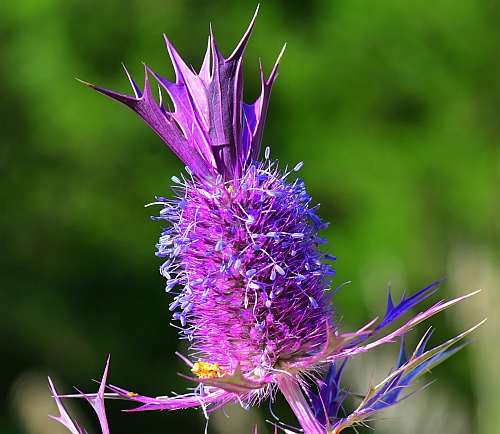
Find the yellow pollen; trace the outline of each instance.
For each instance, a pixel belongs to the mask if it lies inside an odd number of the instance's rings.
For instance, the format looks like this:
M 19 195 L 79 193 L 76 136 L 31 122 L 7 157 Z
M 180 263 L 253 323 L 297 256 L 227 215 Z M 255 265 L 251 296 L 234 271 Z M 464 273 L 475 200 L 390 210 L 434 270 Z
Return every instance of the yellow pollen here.
M 235 190 L 232 186 L 228 186 L 230 187 L 227 187 L 227 191 L 230 193 L 234 192 Z
M 217 363 L 211 363 L 205 362 L 200 359 L 194 364 L 191 370 L 193 372 L 201 379 L 208 378 L 221 378 L 231 373 L 227 370 L 222 370 Z
M 139 396 L 138 393 L 130 392 L 129 391 L 127 395 L 131 397 L 134 397 Z

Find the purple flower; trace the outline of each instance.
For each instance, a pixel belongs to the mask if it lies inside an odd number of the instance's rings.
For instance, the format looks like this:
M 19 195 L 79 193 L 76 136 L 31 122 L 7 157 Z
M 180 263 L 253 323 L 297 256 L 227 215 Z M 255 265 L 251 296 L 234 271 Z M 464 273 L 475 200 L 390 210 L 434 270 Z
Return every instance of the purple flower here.
M 170 308 L 182 338 L 190 341 L 190 354 L 182 357 L 191 368 L 199 385 L 187 394 L 153 398 L 136 394 L 114 386 L 107 386 L 111 397 L 121 397 L 143 405 L 138 410 L 175 409 L 201 406 L 207 413 L 229 402 L 256 404 L 279 389 L 289 403 L 305 433 L 336 432 L 365 420 L 375 412 L 399 402 L 402 391 L 413 384 L 413 380 L 456 350 L 453 345 L 468 332 L 432 350 L 424 351 L 423 343 L 411 358 L 400 358 L 396 371 L 378 386 L 372 388 L 362 403 L 351 415 L 341 417 L 337 414 L 347 393 L 340 386 L 341 374 L 348 358 L 404 335 L 410 328 L 470 295 L 447 302 L 439 302 L 390 333 L 381 336 L 382 331 L 414 306 L 435 293 L 437 282 L 394 305 L 389 291 L 386 314 L 377 326 L 374 321 L 355 333 L 341 334 L 329 287 L 334 274 L 329 262 L 335 259 L 320 248 L 325 241 L 319 234 L 325 227 L 301 180 L 290 176 L 303 165 L 280 169 L 266 148 L 263 159 L 259 160 L 265 117 L 281 54 L 267 81 L 261 69 L 262 92 L 254 104 L 243 103 L 243 57 L 257 14 L 232 54 L 226 60 L 217 47 L 212 33 L 200 72 L 196 73 L 184 63 L 167 39 L 167 46 L 176 74 L 175 84 L 146 68 L 144 86 L 142 91 L 127 72 L 135 96 L 128 96 L 86 83 L 90 87 L 132 109 L 151 127 L 186 165 L 186 174 L 172 178 L 174 198 L 158 197 L 155 203 L 163 207 L 156 220 L 166 221 L 155 253 L 166 260 L 159 270 L 167 280 L 166 291 L 174 295 Z M 153 76 L 173 102 L 173 110 L 153 98 L 148 75 Z M 102 426 L 107 426 L 103 403 L 105 376 L 98 394 L 86 396 L 98 411 Z M 69 420 L 61 403 L 61 423 Z M 60 396 L 52 389 L 59 405 Z
M 325 226 L 310 206 L 310 200 L 301 181 L 286 182 L 288 173 L 279 174 L 276 163 L 266 160 L 244 167 L 242 176 L 224 182 L 220 176 L 212 184 L 194 176 L 180 180 L 173 188 L 176 196 L 174 200 L 160 199 L 164 206 L 159 218 L 168 222 L 157 245 L 157 255 L 168 258 L 161 268 L 161 272 L 167 279 L 167 290 L 176 293 L 170 309 L 175 311 L 174 318 L 180 322 L 182 336 L 192 342 L 192 357 L 218 364 L 223 371 L 232 372 L 238 367 L 247 379 L 258 382 L 261 386 L 274 381 L 277 369 L 288 367 L 319 351 L 326 340 L 326 321 L 334 322 L 327 289 L 330 276 L 334 273 L 326 262 L 325 255 L 317 249 L 323 240 L 318 237 L 318 231 Z
M 334 325 L 334 314 L 327 289 L 334 272 L 328 263 L 333 258 L 317 249 L 324 242 L 318 232 L 327 225 L 318 217 L 301 179 L 288 181 L 289 174 L 300 169 L 301 163 L 291 170 L 279 171 L 277 162 L 270 159 L 268 148 L 263 161 L 257 161 L 260 152 L 264 120 L 279 59 L 266 82 L 262 73 L 262 93 L 254 104 L 243 104 L 242 59 L 256 16 L 231 56 L 226 60 L 218 50 L 212 34 L 199 75 L 187 67 L 167 39 L 167 47 L 176 72 L 176 82 L 172 83 L 155 73 L 150 72 L 169 95 L 176 110 L 170 111 L 153 99 L 146 70 L 146 80 L 142 93 L 130 77 L 136 97 L 130 97 L 91 85 L 96 90 L 128 106 L 149 124 L 186 165 L 187 176 L 173 177 L 174 199 L 157 198 L 163 209 L 156 218 L 167 222 L 157 246 L 157 256 L 168 258 L 159 271 L 167 278 L 167 291 L 176 294 L 170 306 L 174 319 L 179 321 L 182 337 L 190 340 L 193 363 L 201 358 L 199 377 L 224 378 L 224 382 L 233 381 L 235 387 L 248 393 L 249 397 L 264 396 L 268 385 L 277 384 L 277 379 L 300 364 L 299 372 L 316 368 L 315 364 L 303 365 L 304 359 L 318 353 L 327 340 L 327 322 Z

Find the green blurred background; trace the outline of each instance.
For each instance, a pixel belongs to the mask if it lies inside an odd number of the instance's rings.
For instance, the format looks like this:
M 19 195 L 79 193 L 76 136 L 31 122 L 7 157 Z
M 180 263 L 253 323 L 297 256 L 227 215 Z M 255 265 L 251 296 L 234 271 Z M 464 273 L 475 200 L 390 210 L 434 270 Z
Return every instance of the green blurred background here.
M 268 74 L 285 41 L 288 45 L 273 92 L 264 143 L 281 162 L 293 165 L 302 159 L 306 163 L 300 174 L 315 201 L 321 203 L 321 216 L 332 223 L 325 235 L 338 258 L 335 285 L 350 281 L 335 298 L 343 314 L 344 331 L 353 330 L 384 311 L 389 281 L 397 299 L 405 289 L 411 293 L 446 275 L 450 276 L 433 302 L 482 288 L 483 293 L 431 321 L 408 337 L 413 345 L 428 325 L 438 328 L 430 343 L 438 344 L 488 316 L 489 320 L 475 335 L 478 339 L 426 378 L 440 380 L 384 416 L 391 419 L 374 423 L 383 433 L 498 433 L 500 414 L 498 363 L 499 306 L 500 170 L 500 3 L 483 0 L 377 0 L 263 1 L 246 57 L 246 102 L 252 102 L 259 93 L 258 57 Z M 183 167 L 155 134 L 128 110 L 77 83 L 74 76 L 125 93 L 131 93 L 120 62 L 124 62 L 138 82 L 142 84 L 143 62 L 168 79 L 174 79 L 162 37 L 165 32 L 186 61 L 200 68 L 211 21 L 221 52 L 229 55 L 249 23 L 257 3 L 236 1 L 158 0 L 3 0 L 0 10 L 0 75 L 2 86 L 0 110 L 1 243 L 0 310 L 0 433 L 35 434 L 67 432 L 45 415 L 54 411 L 45 376 L 52 376 L 60 392 L 70 393 L 72 385 L 91 392 L 111 353 L 110 383 L 155 396 L 183 390 L 191 384 L 175 374 L 188 371 L 174 351 L 188 352 L 170 324 L 169 301 L 154 253 L 160 226 L 148 218 L 159 210 L 142 207 L 157 195 L 169 195 L 170 177 Z M 107 406 L 112 433 L 203 432 L 204 422 L 200 411 L 121 414 L 122 405 L 112 402 Z M 354 392 L 366 392 L 371 372 L 380 380 L 397 358 L 397 344 L 354 360 L 345 380 Z M 260 434 L 272 431 L 262 419 L 271 417 L 264 403 L 263 414 L 237 412 L 229 419 L 217 414 L 208 429 L 212 433 L 253 433 L 253 423 L 258 421 Z M 99 431 L 87 403 L 72 402 L 89 432 Z M 274 410 L 287 423 L 295 420 L 279 401 Z

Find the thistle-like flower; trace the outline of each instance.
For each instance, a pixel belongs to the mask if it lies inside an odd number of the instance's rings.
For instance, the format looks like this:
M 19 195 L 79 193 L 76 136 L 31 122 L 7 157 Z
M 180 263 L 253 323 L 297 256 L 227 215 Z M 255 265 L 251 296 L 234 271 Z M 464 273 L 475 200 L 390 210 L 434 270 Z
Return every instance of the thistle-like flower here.
M 453 345 L 469 331 L 428 352 L 423 342 L 409 359 L 403 351 L 395 372 L 379 385 L 370 387 L 370 391 L 352 415 L 338 416 L 346 392 L 340 387 L 340 378 L 346 359 L 386 342 L 392 342 L 417 324 L 468 296 L 437 304 L 390 333 L 383 335 L 382 330 L 436 290 L 436 283 L 394 305 L 389 291 L 387 313 L 378 325 L 373 322 L 355 333 L 341 334 L 329 288 L 334 272 L 330 264 L 335 258 L 321 249 L 320 231 L 327 226 L 319 217 L 301 180 L 290 176 L 302 166 L 301 162 L 292 169 L 280 169 L 266 148 L 263 159 L 259 160 L 265 118 L 281 55 L 266 80 L 261 67 L 262 95 L 252 104 L 243 103 L 243 57 L 255 20 L 256 14 L 240 43 L 227 59 L 219 52 L 212 33 L 200 72 L 196 73 L 186 65 L 167 39 L 167 46 L 176 74 L 176 83 L 168 81 L 146 67 L 144 87 L 142 91 L 127 72 L 135 96 L 128 96 L 86 83 L 95 90 L 131 108 L 151 127 L 186 165 L 186 174 L 172 178 L 174 198 L 158 197 L 154 203 L 163 207 L 155 219 L 166 221 L 157 246 L 157 256 L 167 259 L 159 270 L 167 280 L 166 291 L 174 295 L 170 308 L 183 338 L 190 342 L 190 354 L 181 356 L 191 368 L 198 386 L 186 395 L 152 398 L 139 395 L 114 386 L 107 386 L 111 396 L 124 398 L 143 404 L 138 410 L 173 409 L 202 406 L 206 413 L 229 402 L 253 404 L 271 395 L 277 388 L 285 396 L 305 433 L 334 433 L 372 418 L 373 413 L 399 402 L 403 391 L 426 369 L 437 364 L 457 349 Z M 174 108 L 154 99 L 149 81 L 150 74 L 170 97 Z M 102 384 L 99 393 L 88 398 L 99 413 L 104 416 L 104 390 Z M 58 419 L 75 432 L 56 392 L 51 386 L 63 414 Z M 102 415 L 101 425 L 108 427 Z

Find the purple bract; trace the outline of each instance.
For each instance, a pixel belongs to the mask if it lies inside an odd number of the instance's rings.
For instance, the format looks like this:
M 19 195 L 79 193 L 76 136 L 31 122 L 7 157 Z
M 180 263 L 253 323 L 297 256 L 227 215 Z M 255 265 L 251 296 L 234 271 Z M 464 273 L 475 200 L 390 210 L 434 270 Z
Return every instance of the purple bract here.
M 145 67 L 145 84 L 142 92 L 126 70 L 135 95 L 134 98 L 87 83 L 85 84 L 129 107 L 143 119 L 190 169 L 198 177 L 213 180 L 219 174 L 225 181 L 242 176 L 246 168 L 259 157 L 264 124 L 272 86 L 277 74 L 277 69 L 283 50 L 266 82 L 261 68 L 262 91 L 260 96 L 254 104 L 243 104 L 243 74 L 242 63 L 245 50 L 257 16 L 257 11 L 248 29 L 239 44 L 229 58 L 225 59 L 220 52 L 211 33 L 204 61 L 198 74 L 185 64 L 166 37 L 166 43 L 176 75 L 176 83 L 167 80 Z M 175 111 L 170 111 L 165 107 L 160 91 L 160 103 L 156 104 L 149 82 L 148 73 L 149 71 L 169 95 L 174 105 Z

